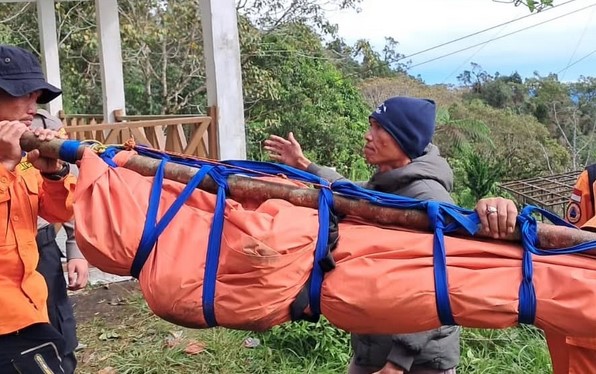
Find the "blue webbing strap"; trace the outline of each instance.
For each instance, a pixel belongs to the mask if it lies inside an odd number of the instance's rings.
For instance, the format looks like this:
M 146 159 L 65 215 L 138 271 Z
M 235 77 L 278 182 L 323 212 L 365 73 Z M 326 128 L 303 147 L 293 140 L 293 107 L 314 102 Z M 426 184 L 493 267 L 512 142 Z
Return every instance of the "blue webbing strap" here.
M 117 164 L 113 161 L 113 157 L 121 150 L 117 147 L 107 147 L 99 156 L 110 166 L 116 168 Z
M 333 208 L 333 193 L 327 188 L 321 188 L 319 195 L 319 206 L 318 213 L 319 228 L 318 235 L 314 257 L 313 269 L 311 274 L 309 294 L 309 302 L 311 314 L 314 319 L 318 319 L 321 312 L 320 305 L 321 291 L 325 272 L 321 264 L 326 259 L 328 252 L 330 215 Z
M 522 243 L 524 250 L 522 261 L 522 278 L 519 289 L 518 314 L 518 322 L 521 324 L 533 324 L 535 320 L 536 310 L 536 296 L 533 281 L 533 272 L 532 253 L 529 245 L 535 245 L 537 241 L 537 227 L 535 218 L 531 216 L 532 210 L 525 208 L 518 217 L 522 233 Z
M 139 246 L 132 263 L 130 272 L 133 277 L 138 279 L 141 270 L 155 242 L 154 231 L 157 220 L 157 214 L 163 182 L 165 165 L 167 161 L 165 157 L 164 157 L 157 168 L 150 194 L 144 227 Z
M 165 166 L 168 159 L 164 157 L 157 170 L 152 187 L 147 212 L 147 216 L 138 249 L 131 266 L 131 275 L 138 279 L 141 271 L 144 265 L 155 245 L 159 236 L 166 228 L 183 205 L 191 196 L 195 188 L 200 184 L 211 168 L 210 166 L 206 166 L 200 169 L 191 179 L 180 194 L 164 214 L 158 223 L 156 223 L 164 176 Z
M 77 155 L 79 147 L 82 144 L 78 141 L 74 140 L 65 140 L 61 145 L 59 151 L 59 158 L 67 162 L 72 164 L 76 163 L 77 159 Z
M 218 185 L 215 209 L 211 228 L 209 236 L 204 273 L 204 279 L 202 299 L 203 313 L 206 322 L 209 327 L 213 327 L 217 326 L 217 321 L 215 315 L 215 310 L 214 301 L 215 297 L 217 276 L 223 231 L 226 201 L 227 179 L 219 173 L 217 167 L 211 170 L 209 174 Z
M 524 252 L 522 262 L 522 280 L 519 290 L 519 315 L 518 319 L 519 323 L 528 324 L 533 324 L 536 316 L 536 306 L 537 302 L 533 280 L 533 273 L 532 254 L 546 256 L 553 255 L 581 253 L 594 247 L 594 243 L 583 243 L 576 246 L 555 250 L 542 250 L 538 248 L 537 224 L 536 219 L 531 215 L 534 213 L 539 213 L 556 225 L 560 225 L 573 228 L 575 227 L 548 211 L 532 206 L 526 206 L 518 216 L 518 223 L 521 228 L 522 241 Z
M 431 227 L 434 231 L 433 246 L 433 267 L 434 273 L 435 295 L 437 307 L 437 312 L 442 325 L 456 325 L 453 315 L 449 297 L 446 256 L 444 238 L 444 231 L 445 227 L 443 217 L 440 213 L 440 206 L 438 202 L 427 202 L 427 211 Z

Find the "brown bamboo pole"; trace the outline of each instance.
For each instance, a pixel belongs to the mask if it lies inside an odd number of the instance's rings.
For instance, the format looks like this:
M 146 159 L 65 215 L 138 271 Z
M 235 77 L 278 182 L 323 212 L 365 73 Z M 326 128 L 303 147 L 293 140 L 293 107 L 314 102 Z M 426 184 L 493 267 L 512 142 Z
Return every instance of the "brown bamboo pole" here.
M 261 202 L 271 199 L 282 199 L 290 202 L 295 205 L 313 208 L 318 208 L 318 190 L 302 188 L 236 175 L 228 177 L 229 197 L 240 202 L 249 200 Z M 429 231 L 429 221 L 425 212 L 418 210 L 392 208 L 377 206 L 366 201 L 349 198 L 338 194 L 334 194 L 335 211 L 340 214 L 356 217 L 363 221 L 388 226 L 395 226 L 424 231 Z M 553 249 L 567 247 L 591 241 L 596 241 L 596 233 L 542 223 L 538 223 L 538 246 L 543 249 Z M 64 140 L 55 140 L 40 142 L 36 137 L 29 133 L 24 135 L 21 139 L 21 146 L 26 152 L 38 148 L 44 157 L 59 158 L 59 150 Z M 154 176 L 161 160 L 137 155 L 131 157 L 124 167 L 145 176 Z M 194 176 L 199 169 L 183 165 L 168 163 L 165 168 L 165 178 L 186 184 Z M 208 175 L 198 188 L 214 193 L 217 189 L 217 185 Z M 520 231 L 517 227 L 515 232 L 502 240 L 520 242 Z M 80 146 L 78 152 L 78 159 L 82 157 L 84 146 Z M 482 238 L 495 239 L 479 232 L 476 236 Z M 596 255 L 596 249 L 590 251 L 591 257 Z

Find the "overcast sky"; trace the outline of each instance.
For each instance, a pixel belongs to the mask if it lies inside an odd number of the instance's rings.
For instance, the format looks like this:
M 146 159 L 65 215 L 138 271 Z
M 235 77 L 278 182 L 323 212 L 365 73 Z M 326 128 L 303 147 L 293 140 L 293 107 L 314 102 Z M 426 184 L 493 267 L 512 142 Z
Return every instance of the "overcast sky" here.
M 469 68 L 471 62 L 479 63 L 488 73 L 510 74 L 516 71 L 524 77 L 532 76 L 535 70 L 542 76 L 557 72 L 561 81 L 575 81 L 580 75 L 596 77 L 596 0 L 554 0 L 556 7 L 460 41 L 411 57 L 411 66 L 532 26 L 537 26 L 428 63 L 410 69 L 412 75 L 419 75 L 428 83 L 456 83 L 458 74 Z M 530 14 L 526 7 L 489 0 L 364 0 L 360 6 L 362 12 L 346 11 L 329 13 L 330 19 L 339 25 L 339 32 L 349 43 L 359 39 L 367 39 L 380 50 L 384 44 L 384 36 L 391 36 L 399 42 L 399 52 L 407 56 L 426 49 Z M 540 25 L 537 24 L 558 17 L 562 17 Z M 578 10 L 574 14 L 563 15 Z

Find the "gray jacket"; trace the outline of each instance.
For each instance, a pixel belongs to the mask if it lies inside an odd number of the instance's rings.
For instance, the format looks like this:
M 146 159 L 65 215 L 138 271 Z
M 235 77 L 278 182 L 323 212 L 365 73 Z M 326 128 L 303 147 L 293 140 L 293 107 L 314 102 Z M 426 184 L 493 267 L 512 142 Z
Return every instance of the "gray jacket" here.
M 388 335 L 352 335 L 352 345 L 355 357 L 355 363 L 360 366 L 383 367 L 388 360 L 409 371 L 415 368 L 446 370 L 456 367 L 459 362 L 460 350 L 459 342 L 460 330 L 459 326 L 444 326 L 434 330 L 410 334 Z M 383 173 L 377 173 L 367 182 L 357 183 L 366 188 L 388 193 L 425 200 L 433 200 L 453 203 L 449 193 L 453 186 L 453 173 L 445 159 L 440 156 L 438 148 L 432 144 L 427 147 L 425 154 L 403 167 Z M 331 169 L 311 164 L 308 171 L 332 182 L 341 179 L 346 179 Z

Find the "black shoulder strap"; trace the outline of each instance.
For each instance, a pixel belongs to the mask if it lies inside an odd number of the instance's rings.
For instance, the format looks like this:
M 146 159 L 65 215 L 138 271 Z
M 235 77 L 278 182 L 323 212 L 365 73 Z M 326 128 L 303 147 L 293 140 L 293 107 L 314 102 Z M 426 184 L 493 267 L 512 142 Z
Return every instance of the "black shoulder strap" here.
M 593 206 L 595 202 L 594 189 L 594 184 L 596 180 L 596 164 L 592 164 L 586 167 L 586 171 L 588 172 L 589 185 L 590 191 L 590 195 L 592 204 Z
M 40 115 L 43 125 L 43 128 L 46 129 L 47 129 L 47 127 L 46 118 L 42 115 Z

